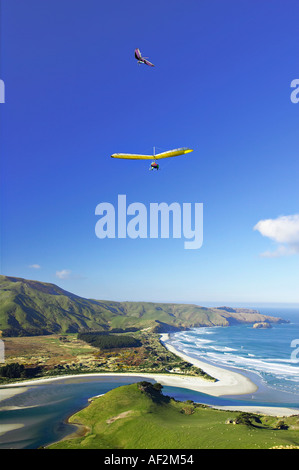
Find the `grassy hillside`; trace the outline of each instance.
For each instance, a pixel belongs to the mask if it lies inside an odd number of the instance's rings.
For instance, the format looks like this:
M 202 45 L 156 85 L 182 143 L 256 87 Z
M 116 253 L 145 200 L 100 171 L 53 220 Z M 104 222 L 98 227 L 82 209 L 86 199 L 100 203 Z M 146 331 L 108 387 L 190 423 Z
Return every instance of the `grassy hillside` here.
M 276 322 L 281 320 L 273 317 L 261 316 L 258 312 L 244 309 L 216 308 L 206 308 L 195 305 L 141 302 L 120 302 L 86 299 L 68 292 L 53 284 L 0 275 L 0 328 L 3 332 L 3 336 L 19 336 L 38 335 L 58 333 L 72 333 L 84 330 L 107 330 L 111 328 L 122 328 L 135 327 L 140 328 L 151 327 L 163 332 L 172 328 L 187 328 L 197 326 L 226 326 L 237 322 L 260 322 L 267 321 Z
M 71 417 L 69 422 L 83 425 L 85 430 L 84 436 L 76 437 L 54 444 L 49 448 L 62 449 L 80 448 L 91 449 L 220 449 L 226 448 L 241 449 L 270 448 L 276 446 L 299 446 L 299 416 L 281 419 L 274 417 L 243 415 L 237 412 L 219 411 L 188 402 L 178 402 L 165 396 L 157 389 L 143 385 L 139 383 L 117 388 L 100 397 L 93 400 L 89 406 Z M 227 421 L 234 421 L 238 416 L 237 424 L 227 424 Z M 288 429 L 277 429 L 282 426 Z

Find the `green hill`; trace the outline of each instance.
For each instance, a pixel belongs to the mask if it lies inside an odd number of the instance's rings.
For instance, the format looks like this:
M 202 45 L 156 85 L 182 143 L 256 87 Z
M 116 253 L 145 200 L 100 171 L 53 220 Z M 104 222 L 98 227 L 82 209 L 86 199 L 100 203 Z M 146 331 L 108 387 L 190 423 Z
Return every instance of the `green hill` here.
M 152 385 L 146 382 L 140 383 L 119 387 L 92 401 L 89 406 L 70 417 L 69 422 L 81 425 L 81 437 L 73 436 L 50 446 L 49 449 L 213 449 L 247 449 L 270 448 L 276 446 L 299 446 L 298 416 L 283 418 L 285 419 L 211 409 L 191 402 L 180 402 L 163 395 L 159 384 Z
M 234 323 L 277 322 L 284 322 L 284 320 L 259 314 L 256 310 L 232 309 L 227 307 L 217 308 L 207 308 L 189 304 L 154 303 L 148 302 L 121 302 L 86 299 L 66 291 L 53 284 L 0 275 L 0 328 L 5 336 L 19 336 L 38 335 L 58 333 L 71 333 L 87 330 L 108 330 L 112 328 L 142 328 L 151 327 L 158 331 L 168 331 L 172 329 L 180 329 L 198 326 L 227 326 Z

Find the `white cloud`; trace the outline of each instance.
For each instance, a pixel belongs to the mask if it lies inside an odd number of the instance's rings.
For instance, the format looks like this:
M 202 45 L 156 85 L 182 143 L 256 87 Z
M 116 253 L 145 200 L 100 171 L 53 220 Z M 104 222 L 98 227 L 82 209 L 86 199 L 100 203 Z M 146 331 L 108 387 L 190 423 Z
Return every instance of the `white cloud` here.
M 42 267 L 38 264 L 33 264 L 28 266 L 30 267 L 29 268 L 35 269 L 39 269 Z
M 261 257 L 268 258 L 275 258 L 291 254 L 291 250 L 290 250 L 286 247 L 283 245 L 279 245 L 275 251 L 266 251 L 260 254 Z
M 264 236 L 269 238 L 278 244 L 276 250 L 272 252 L 266 251 L 260 255 L 264 257 L 277 257 L 299 253 L 299 214 L 293 214 L 295 215 L 281 216 L 275 219 L 267 219 L 259 221 L 254 227 L 254 229 L 260 232 Z
M 56 277 L 58 277 L 60 279 L 68 279 L 70 277 L 71 271 L 69 270 L 63 269 L 65 270 L 57 271 L 56 272 Z

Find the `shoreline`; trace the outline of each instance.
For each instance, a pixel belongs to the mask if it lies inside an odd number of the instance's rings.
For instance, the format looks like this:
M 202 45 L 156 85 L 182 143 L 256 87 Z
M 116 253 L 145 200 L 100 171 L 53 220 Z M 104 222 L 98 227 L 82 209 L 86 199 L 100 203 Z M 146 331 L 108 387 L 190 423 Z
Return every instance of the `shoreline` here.
M 218 367 L 191 357 L 177 350 L 171 345 L 166 342 L 169 340 L 169 333 L 160 334 L 160 340 L 164 347 L 174 354 L 186 361 L 201 369 L 217 380 L 216 382 L 209 381 L 200 377 L 181 375 L 173 373 L 164 374 L 150 373 L 120 373 L 112 372 L 77 374 L 43 378 L 7 384 L 0 386 L 0 402 L 9 397 L 27 390 L 27 387 L 46 384 L 52 382 L 70 379 L 70 380 L 94 377 L 100 378 L 111 377 L 136 377 L 152 379 L 162 385 L 188 389 L 217 397 L 225 395 L 240 395 L 254 393 L 259 388 L 254 382 L 242 374 Z M 256 405 L 250 406 L 241 406 L 237 405 L 228 407 L 220 406 L 211 406 L 217 409 L 226 409 L 253 412 L 275 416 L 288 416 L 299 413 L 298 410 L 285 407 L 261 406 Z
M 92 373 L 68 375 L 64 375 L 53 377 L 46 377 L 3 385 L 1 388 L 0 401 L 2 401 L 1 395 L 5 394 L 3 387 L 8 389 L 13 387 L 17 388 L 22 386 L 25 388 L 29 386 L 43 384 L 59 380 L 89 377 L 113 377 L 147 377 L 155 380 L 163 385 L 181 388 L 185 388 L 217 397 L 224 395 L 241 395 L 255 392 L 258 388 L 257 385 L 248 378 L 238 373 L 217 367 L 190 357 L 178 351 L 171 345 L 165 343 L 169 338 L 169 334 L 165 333 L 160 335 L 160 340 L 164 347 L 177 356 L 203 370 L 211 376 L 215 378 L 217 382 L 213 382 L 203 378 L 199 377 L 180 374 L 170 372 L 163 374 L 147 372 L 119 372 L 121 373 L 114 372 Z M 15 393 L 18 393 L 16 389 Z
M 209 375 L 215 378 L 218 381 L 212 382 L 204 381 L 199 391 L 215 396 L 230 395 L 240 395 L 253 393 L 258 390 L 258 386 L 250 379 L 244 375 L 200 360 L 189 356 L 183 353 L 167 342 L 169 339 L 169 333 L 161 334 L 160 340 L 162 343 L 168 350 L 182 359 L 201 369 Z

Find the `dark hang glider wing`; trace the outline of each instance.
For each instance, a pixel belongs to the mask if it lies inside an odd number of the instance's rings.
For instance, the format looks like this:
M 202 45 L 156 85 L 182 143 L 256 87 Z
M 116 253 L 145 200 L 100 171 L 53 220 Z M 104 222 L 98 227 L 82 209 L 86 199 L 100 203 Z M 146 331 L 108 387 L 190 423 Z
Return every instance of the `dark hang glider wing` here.
M 142 56 L 140 51 L 137 47 L 135 50 L 135 58 L 138 60 L 142 60 Z
M 147 60 L 145 59 L 143 60 L 145 64 L 150 66 L 154 67 L 154 64 L 153 64 Z

